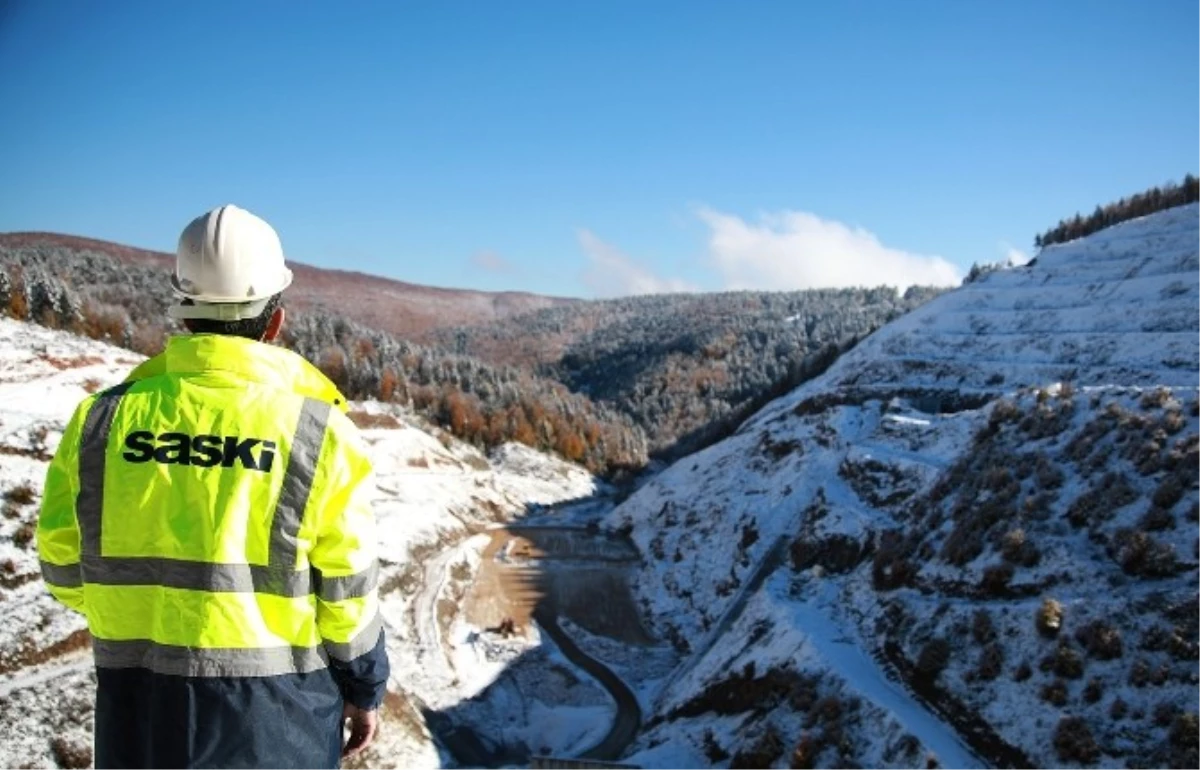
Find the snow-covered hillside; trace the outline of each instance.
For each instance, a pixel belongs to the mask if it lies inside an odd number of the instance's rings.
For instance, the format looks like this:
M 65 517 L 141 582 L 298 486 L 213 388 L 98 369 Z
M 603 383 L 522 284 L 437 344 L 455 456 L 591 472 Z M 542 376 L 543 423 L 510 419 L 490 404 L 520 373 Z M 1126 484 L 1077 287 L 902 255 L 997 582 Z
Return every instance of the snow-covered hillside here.
M 392 405 L 354 404 L 354 415 L 374 453 L 383 563 L 382 596 L 394 671 L 382 742 L 364 758 L 369 766 L 520 765 L 533 754 L 585 755 L 646 766 L 1197 766 L 1198 611 L 1197 564 L 1200 559 L 1200 270 L 1197 205 L 1138 219 L 1042 252 L 1031 266 L 990 273 L 875 332 L 818 378 L 768 405 L 728 439 L 669 467 L 615 508 L 601 484 L 578 468 L 511 444 L 485 456 Z M 90 760 L 92 678 L 83 621 L 51 602 L 38 578 L 32 539 L 44 466 L 76 401 L 122 378 L 138 359 L 126 351 L 0 318 L 0 766 L 81 766 Z
M 393 406 L 358 402 L 351 411 L 373 453 L 377 478 L 375 505 L 382 543 L 382 599 L 393 669 L 381 741 L 363 760 L 372 766 L 436 767 L 442 760 L 417 709 L 467 698 L 486 688 L 508 661 L 534 650 L 549 676 L 567 667 L 553 649 L 537 650 L 540 640 L 535 628 L 513 639 L 490 641 L 490 656 L 452 655 L 457 646 L 443 643 L 440 625 L 450 617 L 460 635 L 482 632 L 444 608 L 456 563 L 479 557 L 471 548 L 487 540 L 486 529 L 525 515 L 530 508 L 596 495 L 599 483 L 584 470 L 518 445 L 506 445 L 486 456 Z M 0 319 L 0 529 L 0 767 L 84 766 L 90 761 L 93 677 L 84 620 L 51 600 L 40 580 L 33 536 L 46 465 L 76 404 L 89 393 L 118 382 L 142 359 L 126 350 L 7 319 Z M 584 720 L 566 740 L 583 740 L 606 721 L 603 692 L 598 691 L 581 705 Z
M 625 759 L 644 766 L 918 766 L 932 758 L 946 766 L 1196 766 L 1198 493 L 1197 418 L 1200 330 L 1197 206 L 1190 205 L 1119 225 L 1085 239 L 1045 250 L 1032 266 L 988 274 L 885 327 L 837 362 L 826 375 L 773 402 L 726 441 L 676 463 L 608 515 L 608 526 L 629 533 L 648 559 L 636 587 L 653 629 L 681 653 L 684 661 L 654 692 L 647 725 Z
M 996 394 L 1023 386 L 1064 380 L 1084 384 L 1195 386 L 1200 365 L 1197 344 L 1197 222 L 1200 206 L 1192 204 L 1111 227 L 1085 239 L 1045 248 L 1029 266 L 986 273 L 980 280 L 942 296 L 880 330 L 836 364 L 819 386 L 826 391 L 845 388 L 911 389 Z

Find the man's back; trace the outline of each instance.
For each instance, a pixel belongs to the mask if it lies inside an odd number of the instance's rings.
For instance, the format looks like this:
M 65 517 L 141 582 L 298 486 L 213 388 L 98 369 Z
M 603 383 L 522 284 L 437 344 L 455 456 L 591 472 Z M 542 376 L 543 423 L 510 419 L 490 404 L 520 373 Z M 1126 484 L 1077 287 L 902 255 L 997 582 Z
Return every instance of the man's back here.
M 56 597 L 87 615 L 98 669 L 97 765 L 242 766 L 335 765 L 341 748 L 340 721 L 344 701 L 366 710 L 377 706 L 388 676 L 375 589 L 376 570 L 374 521 L 369 502 L 372 469 L 345 414 L 345 400 L 322 375 L 295 354 L 243 338 L 204 334 L 172 338 L 165 353 L 138 368 L 127 382 L 84 401 L 68 428 L 49 472 L 38 538 L 45 577 Z

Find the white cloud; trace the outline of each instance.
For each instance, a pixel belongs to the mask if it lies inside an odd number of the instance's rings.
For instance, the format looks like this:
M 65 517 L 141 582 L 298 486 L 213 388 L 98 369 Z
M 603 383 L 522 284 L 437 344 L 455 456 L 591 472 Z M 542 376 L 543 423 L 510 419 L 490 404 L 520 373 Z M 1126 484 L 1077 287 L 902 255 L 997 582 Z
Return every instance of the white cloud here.
M 475 253 L 471 258 L 471 264 L 475 267 L 488 272 L 499 273 L 513 273 L 517 271 L 514 265 L 494 251 L 486 250 Z
M 1023 266 L 1032 260 L 1028 254 L 1006 242 L 1000 242 L 1000 250 L 1005 254 L 1005 264 L 1016 267 Z
M 588 256 L 589 264 L 583 275 L 584 284 L 596 295 L 602 297 L 689 292 L 699 291 L 697 286 L 681 279 L 661 278 L 634 263 L 630 257 L 611 245 L 604 242 L 589 230 L 583 229 L 578 234 L 580 244 Z
M 721 274 L 725 289 L 787 290 L 815 288 L 892 285 L 902 291 L 910 285 L 958 286 L 962 274 L 955 265 L 940 257 L 915 254 L 885 246 L 869 231 L 800 211 L 786 211 L 761 215 L 757 223 L 702 206 L 697 215 L 710 228 L 709 251 L 712 265 Z

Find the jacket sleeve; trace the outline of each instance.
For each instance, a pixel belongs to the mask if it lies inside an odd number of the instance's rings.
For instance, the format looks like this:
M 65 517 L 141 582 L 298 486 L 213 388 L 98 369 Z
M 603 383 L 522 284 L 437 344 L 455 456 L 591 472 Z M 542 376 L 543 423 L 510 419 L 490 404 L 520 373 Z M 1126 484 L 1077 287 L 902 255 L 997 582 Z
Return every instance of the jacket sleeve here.
M 378 562 L 378 540 L 371 498 L 375 486 L 371 464 L 354 425 L 339 413 L 332 413 L 314 484 L 317 499 L 315 540 L 309 557 L 315 580 L 318 628 L 330 660 L 330 668 L 346 700 L 366 710 L 378 706 L 385 694 L 389 671 L 377 590 Z
M 37 547 L 43 580 L 52 595 L 66 606 L 81 613 L 85 612 L 82 574 L 80 559 L 80 532 L 76 512 L 76 500 L 79 493 L 79 473 L 78 464 L 81 429 L 89 400 L 77 408 L 66 429 L 47 471 L 37 529 Z

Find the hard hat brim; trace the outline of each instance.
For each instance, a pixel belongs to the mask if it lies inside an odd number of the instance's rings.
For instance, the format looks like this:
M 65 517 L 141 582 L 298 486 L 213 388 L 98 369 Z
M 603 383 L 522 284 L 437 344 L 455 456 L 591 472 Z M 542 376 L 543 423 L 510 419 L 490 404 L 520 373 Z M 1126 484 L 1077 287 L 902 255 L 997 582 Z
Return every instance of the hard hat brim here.
M 250 302 L 229 303 L 195 302 L 191 304 L 184 304 L 174 305 L 168 308 L 168 316 L 177 320 L 211 320 L 231 322 L 259 317 L 270 301 L 270 297 Z

